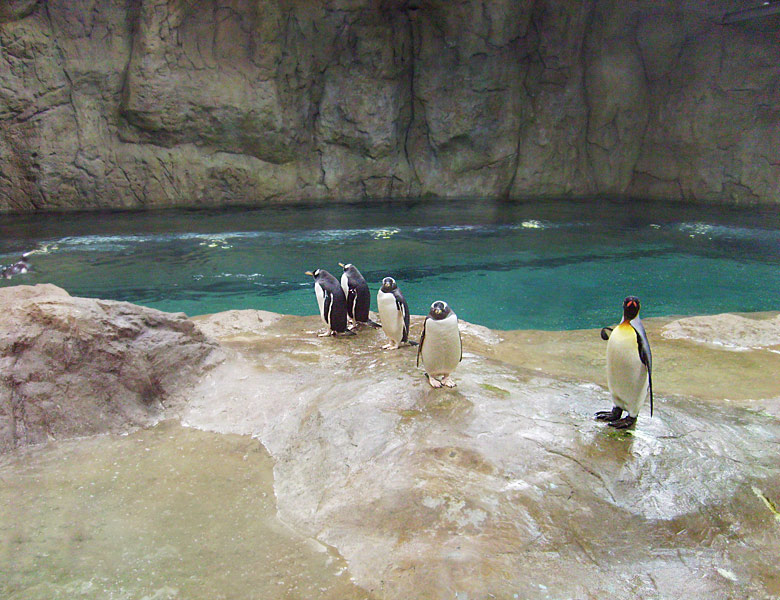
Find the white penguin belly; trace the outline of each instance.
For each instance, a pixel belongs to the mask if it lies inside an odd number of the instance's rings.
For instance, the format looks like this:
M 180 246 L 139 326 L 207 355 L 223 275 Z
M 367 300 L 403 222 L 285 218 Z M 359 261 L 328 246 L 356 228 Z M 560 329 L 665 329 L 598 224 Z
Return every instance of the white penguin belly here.
M 382 327 L 385 334 L 390 340 L 397 344 L 403 339 L 403 333 L 404 321 L 402 311 L 398 310 L 395 298 L 393 294 L 383 292 L 380 290 L 377 295 L 377 305 Z
M 648 375 L 646 366 L 642 363 L 639 355 L 636 331 L 628 324 L 622 324 L 613 330 L 607 345 L 607 373 L 608 385 L 616 406 L 626 410 L 633 417 L 637 416 L 646 398 L 648 391 Z
M 326 325 L 330 325 L 329 324 L 324 313 L 325 296 L 323 288 L 317 283 L 315 283 L 314 286 L 319 309 L 319 313 L 321 318 Z
M 461 359 L 461 343 L 456 315 L 453 313 L 445 319 L 439 321 L 429 318 L 425 325 L 425 339 L 421 351 L 422 361 L 428 374 L 435 377 L 448 375 L 454 371 Z

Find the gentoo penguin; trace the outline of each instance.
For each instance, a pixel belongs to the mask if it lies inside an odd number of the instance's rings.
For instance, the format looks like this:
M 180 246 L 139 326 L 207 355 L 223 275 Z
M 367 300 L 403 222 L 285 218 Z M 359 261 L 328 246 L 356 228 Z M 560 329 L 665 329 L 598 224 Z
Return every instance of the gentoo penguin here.
M 16 262 L 0 269 L 0 276 L 6 279 L 10 279 L 14 276 L 28 273 L 30 269 L 30 265 L 26 258 L 30 253 L 26 253 Z
M 612 395 L 614 406 L 612 410 L 598 412 L 595 416 L 597 420 L 606 421 L 612 426 L 620 429 L 632 427 L 635 423 L 639 412 L 649 393 L 651 417 L 653 413 L 652 369 L 652 357 L 648 339 L 639 316 L 640 302 L 637 297 L 627 296 L 623 303 L 623 321 L 610 332 L 608 327 L 601 330 L 601 338 L 608 339 L 607 350 L 607 372 L 608 386 Z M 623 411 L 628 413 L 626 417 L 621 418 Z
M 367 283 L 362 275 L 356 267 L 350 263 L 338 263 L 343 269 L 343 273 L 341 277 L 341 287 L 347 300 L 347 313 L 354 327 L 360 324 L 369 324 L 375 327 L 379 326 L 369 318 L 370 298 L 370 291 Z
M 328 327 L 327 331 L 318 335 L 322 337 L 347 332 L 347 305 L 345 296 L 337 279 L 328 272 L 322 269 L 317 269 L 313 272 L 307 270 L 306 274 L 314 277 L 314 289 L 318 304 L 320 316 Z
M 385 345 L 382 349 L 398 349 L 402 343 L 407 342 L 412 345 L 417 344 L 408 339 L 410 320 L 408 305 L 393 277 L 385 277 L 377 294 L 377 305 L 383 331 L 391 343 Z
M 455 369 L 462 358 L 462 344 L 457 317 L 445 301 L 435 301 L 425 319 L 417 355 L 417 366 L 419 367 L 421 357 L 430 385 L 435 388 L 439 388 L 443 386 L 452 387 L 456 385 L 449 376 Z

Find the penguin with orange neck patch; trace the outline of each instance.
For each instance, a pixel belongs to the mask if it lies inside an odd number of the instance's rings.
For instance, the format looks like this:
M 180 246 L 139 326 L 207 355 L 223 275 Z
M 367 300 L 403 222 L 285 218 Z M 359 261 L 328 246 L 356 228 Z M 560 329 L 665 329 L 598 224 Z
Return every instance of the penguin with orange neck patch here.
M 634 426 L 641 409 L 649 394 L 651 417 L 653 413 L 652 371 L 652 357 L 649 343 L 645 330 L 639 317 L 640 303 L 636 296 L 627 296 L 623 303 L 623 321 L 609 333 L 609 328 L 602 329 L 601 337 L 608 340 L 607 347 L 607 374 L 608 386 L 613 399 L 614 406 L 611 411 L 601 411 L 596 413 L 595 418 L 619 429 L 626 429 Z M 624 410 L 628 415 L 622 417 Z

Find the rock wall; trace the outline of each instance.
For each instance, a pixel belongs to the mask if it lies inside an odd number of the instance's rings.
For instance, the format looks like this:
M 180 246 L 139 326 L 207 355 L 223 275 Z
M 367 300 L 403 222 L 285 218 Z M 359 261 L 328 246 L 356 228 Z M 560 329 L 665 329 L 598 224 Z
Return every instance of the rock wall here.
M 780 16 L 723 26 L 722 15 L 745 6 L 736 0 L 571 1 L 563 0 L 319 0 L 128 0 L 106 3 L 91 0 L 0 0 L 0 211 L 248 204 L 314 199 L 364 199 L 411 196 L 526 198 L 553 196 L 577 197 L 601 194 L 713 202 L 776 203 L 780 197 L 780 43 Z

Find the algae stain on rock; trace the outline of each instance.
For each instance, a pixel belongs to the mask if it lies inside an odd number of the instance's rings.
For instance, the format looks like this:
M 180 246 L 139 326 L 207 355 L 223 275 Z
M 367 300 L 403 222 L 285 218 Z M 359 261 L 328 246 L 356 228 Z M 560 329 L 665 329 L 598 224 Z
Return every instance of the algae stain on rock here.
M 511 395 L 509 391 L 494 385 L 485 383 L 480 383 L 480 387 L 497 395 L 507 397 Z
M 752 490 L 755 494 L 764 504 L 770 511 L 773 514 L 776 521 L 780 522 L 780 511 L 778 511 L 777 506 L 773 501 L 769 498 L 757 487 L 753 485 Z

